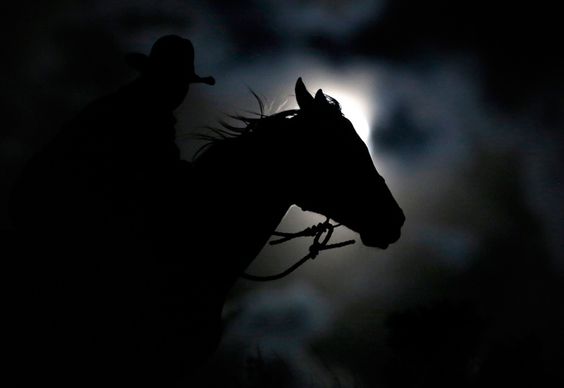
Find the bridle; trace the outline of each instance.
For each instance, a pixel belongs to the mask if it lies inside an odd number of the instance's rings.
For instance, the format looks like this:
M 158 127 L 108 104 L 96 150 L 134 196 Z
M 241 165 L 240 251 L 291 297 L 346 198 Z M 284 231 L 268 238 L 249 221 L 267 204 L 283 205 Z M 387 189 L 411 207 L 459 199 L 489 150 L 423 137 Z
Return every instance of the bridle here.
M 334 229 L 342 225 L 340 224 L 331 224 L 330 220 L 328 217 L 325 221 L 309 227 L 301 231 L 293 233 L 280 232 L 276 231 L 271 234 L 280 238 L 269 242 L 270 245 L 275 245 L 283 243 L 299 237 L 314 237 L 313 241 L 308 249 L 310 251 L 302 258 L 282 272 L 272 275 L 263 276 L 253 275 L 243 272 L 240 276 L 245 279 L 255 281 L 270 281 L 280 279 L 288 275 L 293 272 L 302 265 L 309 259 L 315 259 L 321 251 L 343 247 L 349 245 L 354 244 L 356 240 L 349 240 L 337 243 L 329 244 L 329 240 L 331 239 Z

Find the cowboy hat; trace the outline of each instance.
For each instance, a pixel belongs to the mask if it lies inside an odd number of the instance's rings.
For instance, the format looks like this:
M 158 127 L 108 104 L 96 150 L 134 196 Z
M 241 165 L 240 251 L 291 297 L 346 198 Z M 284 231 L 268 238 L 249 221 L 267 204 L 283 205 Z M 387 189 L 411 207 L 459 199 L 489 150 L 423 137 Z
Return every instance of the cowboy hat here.
M 158 39 L 152 47 L 149 55 L 138 53 L 130 53 L 126 55 L 125 60 L 128 65 L 143 74 L 169 74 L 176 71 L 185 76 L 187 75 L 190 83 L 204 83 L 210 85 L 214 85 L 215 81 L 213 77 L 201 77 L 196 74 L 194 70 L 194 49 L 190 40 L 182 38 L 176 35 L 168 35 Z

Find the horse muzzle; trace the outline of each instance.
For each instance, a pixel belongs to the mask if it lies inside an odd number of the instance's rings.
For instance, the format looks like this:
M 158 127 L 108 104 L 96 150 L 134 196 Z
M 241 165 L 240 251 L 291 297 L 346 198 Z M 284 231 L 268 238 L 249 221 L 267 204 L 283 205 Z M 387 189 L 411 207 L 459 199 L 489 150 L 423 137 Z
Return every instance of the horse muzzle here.
M 405 222 L 405 218 L 404 213 L 400 211 L 401 217 L 397 217 L 396 222 L 391 225 L 384 227 L 372 229 L 360 233 L 361 240 L 364 245 L 371 247 L 375 247 L 383 249 L 387 249 L 389 245 L 398 241 L 401 235 L 401 228 Z
M 386 249 L 391 244 L 395 242 L 400 238 L 401 234 L 400 229 L 397 229 L 397 232 L 391 233 L 361 233 L 360 237 L 363 244 L 370 247 L 376 247 L 382 249 Z

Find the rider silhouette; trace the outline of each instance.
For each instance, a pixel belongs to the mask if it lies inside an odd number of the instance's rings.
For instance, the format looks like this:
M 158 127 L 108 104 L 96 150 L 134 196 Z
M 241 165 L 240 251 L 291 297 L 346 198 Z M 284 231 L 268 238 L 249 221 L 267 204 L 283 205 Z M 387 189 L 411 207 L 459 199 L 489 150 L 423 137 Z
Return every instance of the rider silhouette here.
M 58 381 L 63 386 L 106 386 L 108 376 L 115 376 L 114 386 L 128 386 L 135 377 L 142 380 L 132 385 L 167 386 L 166 381 L 176 381 L 184 367 L 178 364 L 185 360 L 186 345 L 169 339 L 181 330 L 189 335 L 185 317 L 179 313 L 182 301 L 172 298 L 183 293 L 169 289 L 167 278 L 185 259 L 173 256 L 182 215 L 173 208 L 188 190 L 183 186 L 192 165 L 181 160 L 175 141 L 174 111 L 182 102 L 192 83 L 215 84 L 214 78 L 198 76 L 194 70 L 194 50 L 190 41 L 170 34 L 156 41 L 149 55 L 128 54 L 125 61 L 141 73 L 134 81 L 114 93 L 94 101 L 64 127 L 52 141 L 29 162 L 14 190 L 12 207 L 14 224 L 21 239 L 19 257 L 15 260 L 22 275 L 18 284 L 25 309 L 17 314 L 16 352 L 22 352 L 20 366 L 33 365 L 34 370 L 21 371 L 24 386 L 34 386 L 40 381 Z M 90 375 L 93 364 L 103 373 Z M 75 379 L 86 379 L 85 385 L 75 384 Z M 33 348 L 33 354 L 24 351 Z

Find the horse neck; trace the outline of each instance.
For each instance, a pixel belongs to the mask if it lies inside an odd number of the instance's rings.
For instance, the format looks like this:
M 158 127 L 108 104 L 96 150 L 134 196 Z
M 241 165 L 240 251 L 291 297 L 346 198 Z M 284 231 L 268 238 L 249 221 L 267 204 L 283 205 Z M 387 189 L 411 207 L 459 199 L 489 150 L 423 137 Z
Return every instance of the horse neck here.
M 195 168 L 199 193 L 198 198 L 199 230 L 205 230 L 203 240 L 209 248 L 205 256 L 217 263 L 211 268 L 227 292 L 239 276 L 258 254 L 282 219 L 291 204 L 291 200 L 288 194 L 290 185 L 281 163 L 283 151 L 282 144 L 273 131 L 272 136 L 244 136 L 216 144 L 195 162 Z

